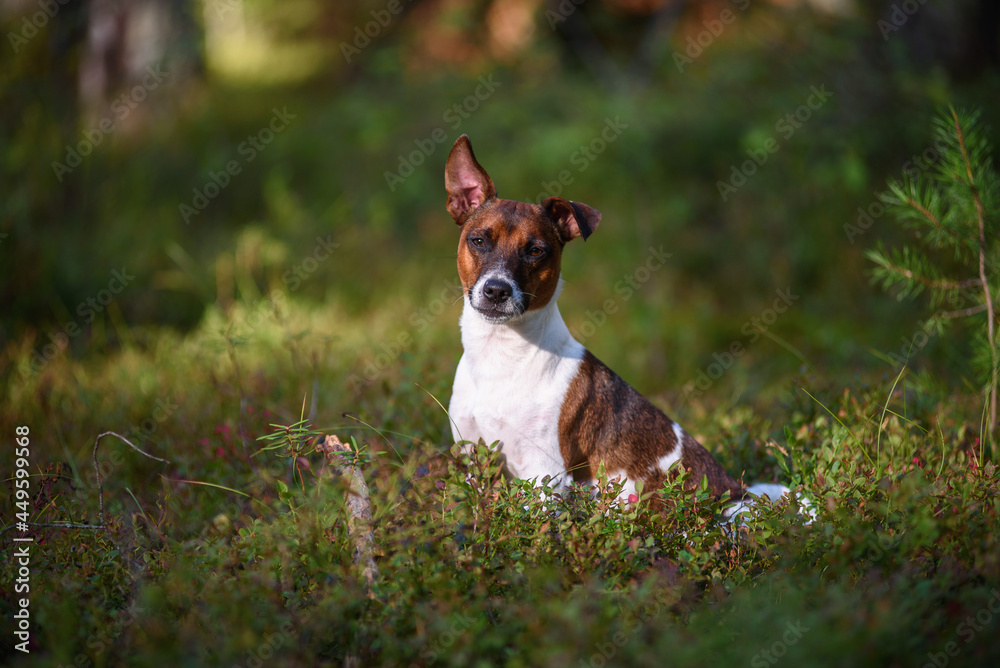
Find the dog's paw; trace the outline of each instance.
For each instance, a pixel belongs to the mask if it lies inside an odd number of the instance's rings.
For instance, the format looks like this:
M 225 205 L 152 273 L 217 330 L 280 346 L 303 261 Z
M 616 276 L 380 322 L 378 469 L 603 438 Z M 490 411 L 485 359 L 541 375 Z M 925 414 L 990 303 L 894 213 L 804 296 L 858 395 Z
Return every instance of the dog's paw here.
M 800 507 L 800 513 L 808 517 L 804 524 L 810 524 L 816 517 L 815 509 L 809 499 L 801 495 L 793 495 L 790 489 L 783 485 L 778 484 L 758 483 L 747 488 L 747 497 L 727 509 L 724 513 L 726 523 L 741 526 L 745 523 L 740 519 L 741 515 L 748 514 L 753 506 L 757 504 L 757 499 L 765 498 L 771 503 L 777 503 L 784 497 L 790 498 L 794 496 Z

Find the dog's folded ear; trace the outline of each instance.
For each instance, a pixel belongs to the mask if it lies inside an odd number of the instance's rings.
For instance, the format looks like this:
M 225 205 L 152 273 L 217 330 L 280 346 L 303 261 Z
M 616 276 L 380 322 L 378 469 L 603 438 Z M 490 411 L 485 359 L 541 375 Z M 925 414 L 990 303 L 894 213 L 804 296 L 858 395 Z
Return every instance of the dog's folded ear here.
M 585 240 L 597 229 L 601 219 L 601 212 L 585 204 L 570 201 L 557 197 L 550 197 L 542 202 L 542 206 L 556 223 L 564 242 L 567 242 L 580 236 Z
M 455 221 L 461 226 L 468 214 L 496 195 L 494 184 L 489 176 L 476 160 L 468 136 L 463 134 L 455 143 L 447 160 L 445 172 L 445 182 L 447 194 L 446 208 Z

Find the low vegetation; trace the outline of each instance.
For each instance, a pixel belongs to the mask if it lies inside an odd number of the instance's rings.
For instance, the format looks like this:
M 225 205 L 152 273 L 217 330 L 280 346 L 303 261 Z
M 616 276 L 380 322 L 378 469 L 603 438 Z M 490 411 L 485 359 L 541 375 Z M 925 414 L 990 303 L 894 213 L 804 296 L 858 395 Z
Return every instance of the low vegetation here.
M 954 665 L 984 665 L 998 656 L 995 634 L 1000 615 L 999 477 L 976 428 L 950 418 L 957 399 L 935 401 L 905 369 L 889 385 L 839 391 L 811 386 L 789 388 L 784 420 L 772 424 L 745 407 L 704 412 L 687 423 L 729 469 L 756 481 L 781 480 L 812 501 L 815 520 L 790 504 L 760 505 L 738 530 L 720 521 L 721 506 L 703 493 L 692 495 L 665 517 L 641 503 L 623 508 L 583 493 L 553 503 L 528 484 L 503 481 L 491 451 L 481 446 L 469 456 L 440 445 L 449 377 L 437 361 L 453 354 L 437 344 L 418 357 L 407 355 L 342 405 L 352 411 L 326 424 L 310 418 L 311 390 L 299 395 L 303 368 L 322 386 L 346 384 L 349 345 L 312 333 L 364 327 L 347 316 L 290 305 L 278 317 L 263 319 L 252 338 L 238 339 L 227 329 L 244 317 L 242 307 L 186 336 L 132 347 L 93 364 L 60 357 L 13 393 L 11 411 L 41 439 L 52 429 L 64 449 L 31 475 L 32 522 L 96 524 L 97 488 L 91 461 L 92 436 L 113 423 L 170 463 L 148 460 L 114 437 L 103 438 L 97 455 L 106 497 L 103 529 L 36 527 L 31 579 L 33 650 L 51 665 L 342 665 L 350 656 L 368 665 L 702 665 L 708 660 L 760 666 L 795 663 L 925 665 L 940 656 Z M 378 576 L 370 589 L 354 559 L 343 485 L 312 446 L 317 433 L 341 435 L 370 484 Z M 8 568 L 0 585 L 11 591 L 13 574 Z

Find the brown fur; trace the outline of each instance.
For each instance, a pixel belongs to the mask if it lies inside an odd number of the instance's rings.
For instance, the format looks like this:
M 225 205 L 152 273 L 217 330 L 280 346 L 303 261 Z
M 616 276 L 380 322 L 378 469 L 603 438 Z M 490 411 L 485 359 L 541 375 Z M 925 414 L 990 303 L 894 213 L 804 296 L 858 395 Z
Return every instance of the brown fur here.
M 703 446 L 685 432 L 683 443 L 677 444 L 673 421 L 587 350 L 578 374 L 571 384 L 560 416 L 559 427 L 560 449 L 568 468 L 579 483 L 593 480 L 601 461 L 610 475 L 623 470 L 629 479 L 644 482 L 646 491 L 660 488 L 668 475 L 676 475 L 676 465 L 668 473 L 657 468 L 659 458 L 674 451 L 678 446 L 683 448 L 680 464 L 691 473 L 690 488 L 698 485 L 704 477 L 713 493 L 718 496 L 728 491 L 732 499 L 743 498 L 744 487 L 729 475 Z
M 483 238 L 487 244 L 495 244 L 505 260 L 504 267 L 525 293 L 527 301 L 525 310 L 540 309 L 550 301 L 558 285 L 562 246 L 555 234 L 555 224 L 540 205 L 534 205 L 508 200 L 494 199 L 470 214 L 463 224 L 458 249 L 459 276 L 464 277 L 478 277 L 484 270 L 481 256 L 469 241 L 470 237 Z M 538 258 L 531 257 L 530 252 L 533 248 L 544 248 L 544 255 Z M 467 295 L 475 283 L 463 277 L 463 287 Z

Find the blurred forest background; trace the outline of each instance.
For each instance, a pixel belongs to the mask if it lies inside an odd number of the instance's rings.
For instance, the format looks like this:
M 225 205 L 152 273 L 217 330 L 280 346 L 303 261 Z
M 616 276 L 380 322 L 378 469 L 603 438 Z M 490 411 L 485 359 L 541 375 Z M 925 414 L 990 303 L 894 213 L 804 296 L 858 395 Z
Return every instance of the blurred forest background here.
M 803 373 L 833 384 L 893 376 L 910 351 L 926 307 L 892 300 L 872 286 L 864 251 L 881 239 L 892 247 L 901 233 L 877 203 L 888 178 L 924 173 L 934 158 L 930 120 L 941 107 L 981 108 L 987 128 L 999 126 L 998 5 L 988 0 L 535 0 L 322 2 L 315 0 L 159 0 L 111 1 L 2 0 L 5 43 L 0 51 L 0 263 L 3 273 L 0 371 L 8 388 L 60 357 L 100 357 L 130 345 L 153 347 L 163 328 L 188 332 L 207 316 L 270 298 L 354 316 L 344 326 L 365 328 L 366 314 L 385 313 L 389 340 L 365 335 L 335 397 L 396 351 L 396 335 L 413 334 L 399 346 L 416 355 L 425 349 L 424 332 L 445 334 L 458 359 L 453 251 L 457 232 L 443 209 L 442 166 L 454 138 L 466 132 L 504 197 L 533 200 L 558 192 L 601 209 L 605 220 L 594 238 L 567 253 L 563 310 L 571 327 L 595 352 L 646 391 L 681 393 L 738 341 L 746 351 L 705 394 L 719 401 L 754 400 Z M 967 354 L 958 343 L 933 337 L 910 360 L 962 385 Z M 663 270 L 636 274 L 653 247 L 672 254 Z M 767 314 L 781 290 L 797 296 L 786 312 Z M 603 327 L 602 304 L 611 297 L 622 306 Z M 628 276 L 641 280 L 628 298 L 614 286 Z M 422 306 L 436 307 L 430 321 L 416 315 Z M 767 334 L 748 324 L 765 315 Z
M 0 494 L 0 534 L 31 535 L 31 565 L 0 569 L 0 592 L 30 569 L 30 620 L 24 665 L 261 665 L 272 656 L 283 665 L 657 665 L 777 665 L 884 665 L 997 665 L 998 477 L 982 435 L 984 379 L 972 363 L 986 320 L 980 307 L 903 299 L 872 283 L 871 248 L 914 242 L 879 200 L 890 179 L 931 177 L 941 156 L 932 121 L 944 109 L 980 110 L 983 132 L 1000 139 L 1000 4 L 990 0 L 165 0 L 0 0 L 0 440 L 9 445 L 0 463 L 11 492 Z M 779 480 L 814 500 L 814 523 L 785 505 L 762 505 L 747 531 L 730 532 L 704 491 L 661 516 L 643 502 L 618 509 L 581 491 L 558 514 L 529 482 L 476 486 L 499 476 L 484 447 L 470 464 L 450 445 L 444 412 L 460 352 L 457 229 L 444 208 L 443 169 L 450 145 L 464 132 L 504 197 L 534 201 L 557 193 L 601 210 L 601 228 L 564 254 L 561 313 L 585 345 L 705 443 L 726 469 L 750 482 Z M 379 579 L 363 582 L 343 492 L 312 437 L 332 434 L 351 444 L 370 488 Z M 923 324 L 937 307 L 971 312 L 940 335 Z M 942 274 L 971 284 L 959 257 L 935 257 Z M 13 596 L 3 595 L 0 616 L 15 621 Z M 790 640 L 791 623 L 821 631 Z M 4 536 L 2 557 L 13 565 L 15 544 Z M 141 457 L 109 429 L 160 460 Z

